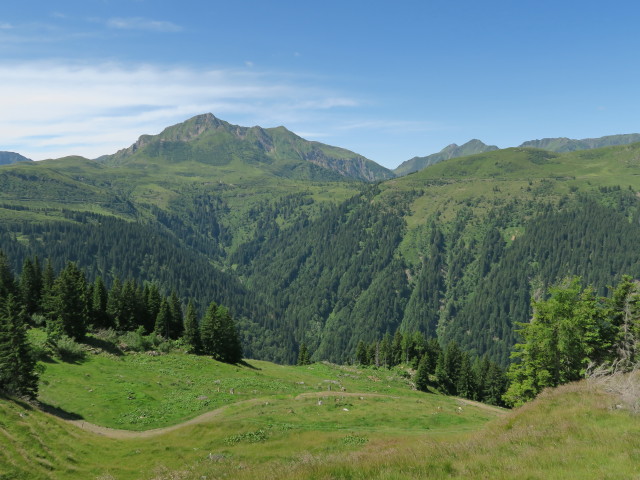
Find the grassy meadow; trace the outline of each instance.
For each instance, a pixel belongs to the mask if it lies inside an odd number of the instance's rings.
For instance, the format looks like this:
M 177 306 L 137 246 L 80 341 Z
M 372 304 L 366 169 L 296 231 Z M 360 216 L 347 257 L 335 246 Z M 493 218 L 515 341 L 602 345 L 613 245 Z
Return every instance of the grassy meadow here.
M 536 401 L 512 412 L 438 394 L 415 392 L 405 371 L 317 364 L 296 367 L 249 360 L 243 365 L 226 365 L 207 358 L 176 353 L 156 356 L 141 353 L 118 355 L 102 353 L 90 355 L 77 363 L 48 362 L 41 379 L 41 403 L 73 421 L 66 421 L 14 400 L 0 398 L 0 479 L 206 479 L 221 478 L 254 479 L 294 479 L 547 478 L 633 478 L 640 461 L 640 421 L 618 398 L 585 381 L 543 393 Z
M 74 420 L 72 424 L 22 403 L 3 399 L 0 403 L 0 423 L 4 447 L 0 454 L 0 478 L 160 478 L 178 470 L 194 471 L 212 463 L 228 466 L 236 462 L 246 463 L 253 468 L 272 468 L 273 463 L 288 464 L 300 457 L 341 455 L 362 450 L 372 443 L 425 438 L 448 438 L 474 432 L 501 413 L 500 409 L 473 405 L 467 401 L 413 391 L 404 370 L 368 369 L 321 364 L 300 367 L 282 366 L 260 361 L 250 361 L 238 366 L 222 364 L 207 358 L 176 353 L 156 356 L 137 354 L 116 355 L 100 353 L 74 363 L 50 361 L 41 378 L 40 400 L 48 410 Z M 188 421 L 192 421 L 179 428 L 166 428 Z

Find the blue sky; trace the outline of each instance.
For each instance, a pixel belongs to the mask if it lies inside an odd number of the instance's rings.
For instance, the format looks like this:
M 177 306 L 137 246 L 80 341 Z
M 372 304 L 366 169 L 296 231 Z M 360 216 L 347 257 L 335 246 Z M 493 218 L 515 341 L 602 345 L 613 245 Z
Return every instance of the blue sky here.
M 640 3 L 629 1 L 386 1 L 223 1 L 91 0 L 50 2 L 25 0 L 4 5 L 0 13 L 0 150 L 16 151 L 36 160 L 76 153 L 91 158 L 127 147 L 141 135 L 158 133 L 165 127 L 206 111 L 238 125 L 285 126 L 305 138 L 351 149 L 391 168 L 414 156 L 431 154 L 451 143 L 461 144 L 473 138 L 507 148 L 531 139 L 562 136 L 577 138 L 640 132 L 640 36 L 637 25 Z

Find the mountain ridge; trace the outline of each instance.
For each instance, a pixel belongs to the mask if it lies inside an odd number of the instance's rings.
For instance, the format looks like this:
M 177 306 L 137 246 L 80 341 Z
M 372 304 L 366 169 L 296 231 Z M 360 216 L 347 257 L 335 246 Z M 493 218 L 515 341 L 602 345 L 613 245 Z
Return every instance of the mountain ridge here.
M 530 147 L 543 149 L 559 153 L 582 150 L 586 150 L 600 148 L 608 146 L 625 145 L 640 142 L 640 134 L 635 133 L 633 134 L 624 134 L 612 135 L 594 138 L 576 139 L 572 139 L 565 137 L 545 138 L 537 140 L 530 140 L 522 143 L 519 147 Z
M 184 122 L 166 128 L 158 135 L 142 135 L 132 146 L 119 150 L 115 154 L 99 157 L 98 161 L 112 165 L 133 163 L 145 156 L 157 158 L 162 157 L 173 162 L 187 160 L 192 160 L 213 165 L 228 165 L 234 161 L 259 165 L 280 176 L 289 176 L 308 163 L 346 179 L 365 181 L 369 182 L 383 180 L 394 177 L 393 172 L 361 155 L 348 150 L 304 139 L 282 126 L 271 128 L 238 126 L 217 118 L 211 113 L 194 116 Z
M 421 170 L 429 166 L 437 163 L 441 161 L 489 151 L 494 151 L 500 149 L 494 145 L 487 145 L 477 139 L 473 139 L 460 146 L 454 143 L 447 146 L 439 152 L 421 157 L 418 156 L 404 162 L 392 171 L 398 176 L 401 176 Z

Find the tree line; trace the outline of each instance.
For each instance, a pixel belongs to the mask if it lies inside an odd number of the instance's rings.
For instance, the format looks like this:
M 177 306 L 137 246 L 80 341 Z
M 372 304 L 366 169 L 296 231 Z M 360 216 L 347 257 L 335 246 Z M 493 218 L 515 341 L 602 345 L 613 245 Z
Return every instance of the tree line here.
M 477 357 L 463 351 L 457 343 L 452 341 L 443 348 L 436 338 L 427 339 L 420 331 L 405 333 L 397 330 L 393 336 L 388 333 L 380 340 L 369 343 L 359 342 L 356 349 L 355 363 L 364 366 L 371 366 L 391 368 L 402 364 L 412 366 L 415 371 L 414 381 L 416 389 L 427 392 L 432 387 L 445 394 L 457 396 L 496 405 L 505 405 L 502 397 L 509 385 L 504 369 L 497 364 L 489 360 L 487 356 Z
M 185 314 L 178 294 L 174 291 L 168 296 L 162 295 L 156 283 L 147 283 L 143 286 L 130 279 L 122 282 L 117 276 L 109 290 L 99 276 L 92 282 L 88 282 L 84 273 L 72 261 L 56 274 L 50 260 L 43 268 L 37 257 L 25 259 L 21 273 L 17 279 L 14 275 L 7 257 L 0 249 L 0 391 L 33 397 L 37 392 L 37 376 L 35 360 L 29 350 L 26 334 L 26 327 L 43 326 L 47 334 L 47 341 L 54 345 L 64 337 L 81 342 L 90 331 L 111 329 L 120 332 L 136 331 L 141 335 L 153 335 L 166 340 L 181 340 L 189 352 L 209 355 L 220 361 L 235 363 L 242 359 L 242 349 L 239 334 L 232 316 L 226 307 L 212 301 L 200 321 L 194 301 L 189 301 Z

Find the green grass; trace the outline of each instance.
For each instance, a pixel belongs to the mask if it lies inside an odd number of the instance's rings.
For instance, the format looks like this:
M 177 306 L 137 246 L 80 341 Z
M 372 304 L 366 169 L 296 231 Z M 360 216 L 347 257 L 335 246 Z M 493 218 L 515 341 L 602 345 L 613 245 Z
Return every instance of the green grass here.
M 246 366 L 235 366 L 216 362 L 206 357 L 178 354 L 156 356 L 140 353 L 121 356 L 93 355 L 78 365 L 56 361 L 48 364 L 41 380 L 40 397 L 41 401 L 54 407 L 80 415 L 87 421 L 112 428 L 143 430 L 175 424 L 214 409 L 252 399 L 291 399 L 302 394 L 332 394 L 341 392 L 386 395 L 386 399 L 367 398 L 367 403 L 387 402 L 394 403 L 393 396 L 409 396 L 414 403 L 425 395 L 410 391 L 407 379 L 400 375 L 401 371 L 348 369 L 322 364 L 305 367 L 284 367 L 261 361 L 249 361 Z M 332 408 L 334 404 L 329 401 L 321 410 Z M 352 411 L 349 418 L 357 419 L 359 415 Z
M 624 402 L 585 382 L 544 392 L 537 400 L 504 415 L 497 409 L 463 403 L 458 399 L 413 391 L 401 370 L 392 371 L 317 364 L 305 367 L 282 366 L 250 360 L 247 366 L 224 365 L 207 358 L 178 354 L 155 356 L 131 353 L 121 357 L 98 354 L 79 364 L 49 363 L 43 377 L 42 400 L 83 418 L 77 427 L 18 402 L 0 398 L 0 478 L 197 479 L 207 478 L 262 479 L 307 479 L 540 478 L 634 478 L 640 455 L 640 417 L 615 406 Z M 199 422 L 140 438 L 110 438 L 88 432 L 82 422 L 135 430 L 173 425 L 211 409 L 217 414 Z M 133 410 L 146 408 L 148 423 L 141 423 Z
M 156 356 L 129 354 L 119 357 L 99 353 L 78 364 L 48 363 L 42 378 L 41 401 L 80 419 L 76 427 L 22 404 L 0 399 L 0 421 L 3 441 L 11 445 L 0 452 L 0 478 L 182 478 L 175 471 L 193 472 L 205 465 L 239 463 L 267 469 L 273 462 L 285 464 L 307 455 L 334 455 L 362 450 L 381 439 L 444 438 L 476 430 L 500 413 L 464 404 L 459 412 L 460 400 L 413 391 L 401 371 L 366 369 L 319 364 L 303 367 L 280 366 L 266 362 L 249 361 L 247 366 L 225 365 L 207 358 L 178 354 Z M 150 437 L 113 439 L 91 433 L 82 428 L 84 422 L 133 431 L 173 425 L 213 409 L 218 414 L 204 421 Z

